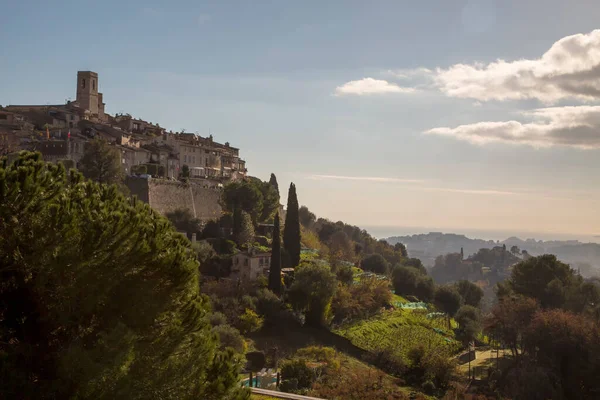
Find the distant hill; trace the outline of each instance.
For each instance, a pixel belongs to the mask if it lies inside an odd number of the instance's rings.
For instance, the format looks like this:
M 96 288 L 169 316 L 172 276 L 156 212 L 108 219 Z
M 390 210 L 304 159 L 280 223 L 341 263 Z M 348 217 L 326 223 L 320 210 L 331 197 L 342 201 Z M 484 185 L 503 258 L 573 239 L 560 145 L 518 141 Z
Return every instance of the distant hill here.
M 505 244 L 508 250 L 516 246 L 534 256 L 544 254 L 554 254 L 561 260 L 570 264 L 574 268 L 579 268 L 583 276 L 600 275 L 600 244 L 594 243 L 583 243 L 576 240 L 560 241 L 546 241 L 531 239 L 522 240 L 516 237 L 511 237 L 503 241 L 472 239 L 460 234 L 435 232 L 405 236 L 395 236 L 385 239 L 389 244 L 403 243 L 407 248 L 409 256 L 419 258 L 427 266 L 433 266 L 436 256 L 452 253 L 460 253 L 462 247 L 465 257 L 475 253 L 480 249 L 487 248 Z

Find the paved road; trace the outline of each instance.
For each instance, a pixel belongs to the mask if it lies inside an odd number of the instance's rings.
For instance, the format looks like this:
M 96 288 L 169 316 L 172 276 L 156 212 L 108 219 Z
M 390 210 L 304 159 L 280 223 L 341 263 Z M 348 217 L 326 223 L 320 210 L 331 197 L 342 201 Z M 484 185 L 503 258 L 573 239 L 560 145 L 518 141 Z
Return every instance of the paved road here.
M 264 395 L 282 399 L 299 400 L 326 400 L 318 398 L 305 396 L 294 394 L 281 392 L 257 388 L 251 388 L 252 393 Z

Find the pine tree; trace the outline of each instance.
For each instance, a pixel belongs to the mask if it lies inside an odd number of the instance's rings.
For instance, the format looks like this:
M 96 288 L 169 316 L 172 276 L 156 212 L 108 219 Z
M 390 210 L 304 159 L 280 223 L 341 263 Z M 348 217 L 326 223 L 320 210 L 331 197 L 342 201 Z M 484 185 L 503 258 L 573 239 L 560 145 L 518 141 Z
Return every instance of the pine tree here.
M 301 238 L 300 233 L 299 208 L 296 191 L 295 183 L 291 183 L 289 188 L 285 223 L 283 239 L 285 251 L 289 255 L 291 266 L 294 267 L 300 264 L 300 260 Z
M 209 399 L 238 398 L 237 378 L 240 362 L 238 355 L 220 352 L 206 316 L 211 307 L 199 292 L 198 262 L 189 242 L 174 230 L 170 223 L 146 204 L 123 196 L 115 186 L 102 185 L 85 179 L 73 169 L 68 174 L 62 165 L 42 162 L 40 154 L 21 153 L 13 164 L 0 159 L 0 316 L 0 398 L 149 399 Z M 214 384 L 216 375 L 220 376 L 218 385 Z
M 277 191 L 277 195 L 280 196 L 278 184 L 277 179 L 274 173 L 271 173 L 269 182 L 276 190 Z
M 281 249 L 280 226 L 279 214 L 277 213 L 274 219 L 274 223 L 272 245 L 271 259 L 269 275 L 269 289 L 278 295 L 282 294 L 281 293 Z

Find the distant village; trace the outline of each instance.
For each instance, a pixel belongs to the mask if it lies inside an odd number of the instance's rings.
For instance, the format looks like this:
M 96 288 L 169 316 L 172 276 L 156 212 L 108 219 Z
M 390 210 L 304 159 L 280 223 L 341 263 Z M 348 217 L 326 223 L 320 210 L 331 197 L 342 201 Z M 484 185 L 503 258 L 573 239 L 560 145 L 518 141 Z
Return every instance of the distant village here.
M 95 138 L 102 138 L 120 150 L 122 166 L 126 176 L 139 175 L 149 176 L 144 171 L 157 171 L 153 177 L 177 179 L 186 165 L 191 180 L 206 187 L 217 187 L 228 181 L 244 178 L 247 172 L 245 161 L 239 157 L 239 149 L 231 146 L 228 142 L 222 143 L 214 141 L 212 136 L 202 137 L 193 133 L 168 131 L 158 124 L 135 118 L 128 114 L 106 114 L 103 94 L 99 92 L 99 77 L 95 71 L 77 71 L 76 100 L 56 105 L 8 105 L 0 108 L 0 155 L 6 155 L 21 150 L 39 151 L 45 160 L 53 162 L 71 160 L 76 167 L 83 155 L 86 143 Z M 148 169 L 140 166 L 153 166 Z

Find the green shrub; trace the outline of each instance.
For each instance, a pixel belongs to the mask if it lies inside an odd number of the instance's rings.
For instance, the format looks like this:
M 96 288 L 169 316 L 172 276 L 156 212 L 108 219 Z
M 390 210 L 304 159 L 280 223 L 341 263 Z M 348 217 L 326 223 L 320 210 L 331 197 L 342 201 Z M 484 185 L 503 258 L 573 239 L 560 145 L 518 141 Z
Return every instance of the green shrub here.
M 307 389 L 311 387 L 315 379 L 315 372 L 309 367 L 308 367 L 305 361 L 301 359 L 293 359 L 284 362 L 281 367 L 281 376 L 282 382 L 286 382 L 295 383 L 295 390 Z

